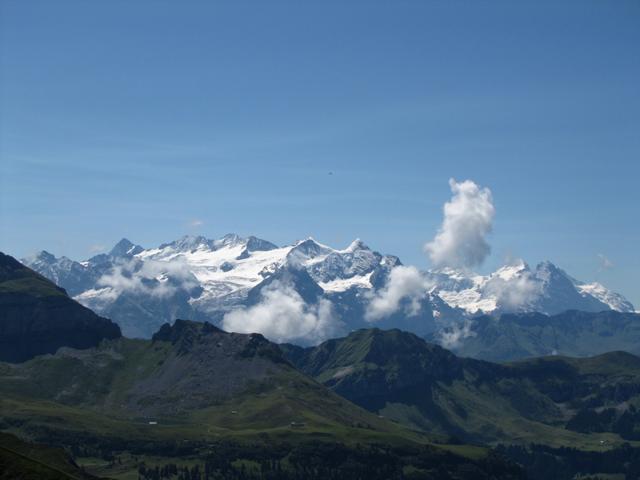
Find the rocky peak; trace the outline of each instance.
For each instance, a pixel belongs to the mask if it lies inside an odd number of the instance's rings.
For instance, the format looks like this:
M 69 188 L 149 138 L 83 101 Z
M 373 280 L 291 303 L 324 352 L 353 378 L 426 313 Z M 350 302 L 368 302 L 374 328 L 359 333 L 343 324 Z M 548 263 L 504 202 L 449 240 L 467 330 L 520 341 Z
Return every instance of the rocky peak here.
M 229 233 L 218 239 L 213 242 L 216 249 L 227 247 L 232 247 L 237 246 L 246 242 L 246 240 L 234 233 Z
M 361 239 L 357 238 L 343 251 L 351 253 L 354 252 L 358 250 L 369 250 L 369 248 Z
M 134 244 L 126 238 L 123 238 L 113 247 L 109 253 L 110 256 L 117 258 L 130 257 L 139 253 L 143 251 L 143 247 Z
M 55 263 L 57 259 L 54 255 L 45 250 L 42 250 L 34 255 L 32 258 L 32 261 L 40 261 L 47 264 Z

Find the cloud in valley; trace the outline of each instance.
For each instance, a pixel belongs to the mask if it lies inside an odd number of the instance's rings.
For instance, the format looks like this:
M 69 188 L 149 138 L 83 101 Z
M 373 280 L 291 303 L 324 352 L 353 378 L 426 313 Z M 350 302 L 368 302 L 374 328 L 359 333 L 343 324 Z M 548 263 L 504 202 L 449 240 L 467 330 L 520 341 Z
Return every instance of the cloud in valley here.
M 453 196 L 450 201 L 444 204 L 444 217 L 443 222 L 435 238 L 424 247 L 434 267 L 470 268 L 481 264 L 489 254 L 491 250 L 486 238 L 492 229 L 495 212 L 491 191 L 487 188 L 482 188 L 471 180 L 458 182 L 451 178 L 449 182 Z
M 467 320 L 461 324 L 454 324 L 440 332 L 439 338 L 439 342 L 442 347 L 449 349 L 454 349 L 460 346 L 466 338 L 476 336 L 476 332 L 472 330 L 472 320 Z
M 278 342 L 298 341 L 304 343 L 316 344 L 340 332 L 343 324 L 334 314 L 331 302 L 323 298 L 316 304 L 308 305 L 292 286 L 275 280 L 261 291 L 262 298 L 260 303 L 249 307 L 244 307 L 231 311 L 224 316 L 222 326 L 225 330 L 241 333 L 260 333 L 271 340 Z
M 123 292 L 148 295 L 161 298 L 168 297 L 176 293 L 180 289 L 190 289 L 198 286 L 197 280 L 191 272 L 189 266 L 184 260 L 177 258 L 167 261 L 161 261 L 147 260 L 143 262 L 135 258 L 128 261 L 122 261 L 114 265 L 112 269 L 101 277 L 96 283 L 97 287 L 109 288 L 110 296 L 115 299 Z
M 370 322 L 374 322 L 392 315 L 402 307 L 404 299 L 408 299 L 409 303 L 403 307 L 407 315 L 414 316 L 419 312 L 420 305 L 420 301 L 426 294 L 428 283 L 419 271 L 414 266 L 397 266 L 392 269 L 386 284 L 383 288 L 372 294 L 365 315 L 365 319 Z

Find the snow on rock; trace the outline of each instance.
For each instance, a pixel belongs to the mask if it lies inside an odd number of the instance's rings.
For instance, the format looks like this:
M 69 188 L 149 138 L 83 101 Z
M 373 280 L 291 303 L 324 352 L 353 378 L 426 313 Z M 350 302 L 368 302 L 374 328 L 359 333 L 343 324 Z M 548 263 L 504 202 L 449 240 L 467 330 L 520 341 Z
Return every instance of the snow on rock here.
M 83 262 L 78 262 L 44 252 L 23 260 L 25 264 L 63 287 L 80 302 L 99 313 L 112 318 L 127 330 L 146 335 L 152 333 L 160 324 L 179 318 L 208 319 L 219 323 L 227 312 L 247 305 L 249 294 L 288 269 L 304 271 L 308 282 L 331 302 L 351 329 L 367 326 L 364 313 L 375 294 L 386 287 L 393 269 L 402 265 L 397 257 L 377 253 L 357 238 L 344 249 L 335 249 L 310 237 L 283 247 L 258 238 L 228 234 L 214 240 L 201 236 L 186 236 L 154 248 L 144 248 L 123 238 L 108 254 L 97 255 Z M 629 312 L 635 310 L 627 300 L 598 283 L 580 283 L 550 262 L 544 262 L 533 268 L 520 259 L 485 276 L 462 269 L 442 268 L 421 272 L 428 290 L 421 302 L 424 314 L 439 324 L 474 314 L 535 311 L 552 314 L 569 309 L 596 311 L 611 309 Z M 384 327 L 411 328 L 410 324 L 390 323 Z M 385 321 L 404 322 L 396 312 Z

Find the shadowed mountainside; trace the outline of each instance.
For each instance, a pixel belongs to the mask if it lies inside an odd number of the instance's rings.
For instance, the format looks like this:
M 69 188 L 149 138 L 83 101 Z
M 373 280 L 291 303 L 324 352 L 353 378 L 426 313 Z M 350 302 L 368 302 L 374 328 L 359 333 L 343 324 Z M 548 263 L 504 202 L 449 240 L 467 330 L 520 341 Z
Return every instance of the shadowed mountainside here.
M 612 351 L 623 350 L 637 355 L 640 354 L 640 315 L 635 313 L 625 313 L 613 311 L 589 312 L 571 310 L 560 314 L 549 316 L 540 313 L 504 314 L 498 317 L 486 316 L 477 317 L 468 323 L 464 336 L 450 348 L 457 355 L 493 361 L 507 361 L 549 355 L 560 355 L 580 357 L 597 355 Z M 443 335 L 454 333 L 455 327 L 451 327 L 426 338 L 430 341 L 441 341 Z
M 602 440 L 619 444 L 626 440 L 640 439 L 640 358 L 624 352 L 613 352 L 591 358 L 546 357 L 508 364 L 499 364 L 459 357 L 410 333 L 395 330 L 385 331 L 371 329 L 357 331 L 344 338 L 327 341 L 315 347 L 305 349 L 287 344 L 281 347 L 289 359 L 302 370 L 346 398 L 363 407 L 414 429 L 458 436 L 466 441 L 489 443 L 500 442 L 526 443 L 530 441 L 547 442 L 552 445 L 595 446 Z M 598 417 L 601 411 L 608 412 L 606 418 Z
M 21 362 L 40 354 L 55 353 L 62 345 L 81 349 L 96 346 L 104 339 L 113 339 L 121 336 L 119 327 L 109 320 L 99 316 L 68 297 L 65 291 L 8 255 L 0 253 L 0 361 Z

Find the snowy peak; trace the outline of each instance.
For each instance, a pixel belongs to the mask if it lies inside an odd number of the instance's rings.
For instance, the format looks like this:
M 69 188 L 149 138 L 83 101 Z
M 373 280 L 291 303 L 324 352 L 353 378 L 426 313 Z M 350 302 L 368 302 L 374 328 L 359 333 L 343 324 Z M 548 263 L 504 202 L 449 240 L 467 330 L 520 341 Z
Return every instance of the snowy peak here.
M 634 306 L 620 294 L 613 292 L 609 290 L 598 282 L 588 284 L 577 282 L 576 287 L 583 297 L 593 297 L 613 310 L 623 312 L 634 313 Z
M 566 272 L 555 265 L 549 261 L 543 261 L 536 266 L 536 277 L 543 282 L 548 283 L 561 280 L 566 281 L 573 283 L 574 281 Z
M 255 252 L 264 251 L 270 251 L 279 248 L 274 244 L 265 240 L 263 240 L 254 236 L 250 236 L 244 243 L 245 247 L 241 254 L 235 259 L 240 260 L 245 259 L 250 257 L 251 253 Z
M 212 243 L 215 249 L 218 249 L 228 247 L 234 247 L 246 243 L 246 240 L 234 233 L 230 233 L 225 235 L 219 239 L 213 241 Z
M 186 253 L 193 252 L 198 250 L 211 251 L 215 251 L 223 249 L 231 249 L 243 247 L 244 259 L 250 253 L 256 251 L 266 251 L 279 248 L 272 243 L 253 236 L 245 238 L 233 233 L 229 233 L 218 239 L 209 239 L 203 236 L 196 236 L 186 235 L 172 242 L 163 244 L 153 251 L 157 254 L 161 252 Z
M 79 293 L 84 289 L 86 284 L 91 282 L 91 276 L 85 266 L 64 256 L 58 258 L 46 251 L 42 251 L 33 256 L 20 261 L 55 283 L 59 286 L 63 286 L 69 295 L 75 295 Z
M 319 243 L 311 237 L 307 238 L 307 239 L 297 242 L 291 251 L 290 255 L 300 255 L 308 259 L 312 259 L 321 256 L 325 256 L 336 251 L 329 247 Z
M 514 262 L 510 264 L 501 267 L 490 275 L 493 277 L 497 277 L 507 281 L 511 280 L 520 276 L 525 273 L 530 273 L 530 268 L 526 262 L 521 259 L 519 259 Z
M 549 314 L 556 314 L 571 309 L 595 312 L 611 309 L 627 312 L 633 311 L 633 306 L 622 296 L 610 291 L 598 284 L 585 284 L 574 279 L 564 271 L 549 261 L 540 262 L 533 271 L 522 259 L 505 266 L 486 276 L 453 269 L 439 269 L 426 273 L 434 285 L 431 292 L 444 300 L 450 307 L 464 309 L 468 314 L 529 312 L 534 311 Z
M 52 254 L 44 250 L 43 250 L 39 252 L 38 252 L 29 259 L 30 261 L 35 262 L 41 262 L 44 264 L 48 264 L 55 263 L 56 261 L 56 257 Z
M 158 250 L 165 250 L 170 249 L 176 252 L 187 252 L 203 248 L 206 249 L 214 249 L 214 243 L 203 236 L 197 236 L 185 235 L 179 239 L 169 243 L 163 244 L 158 247 Z
M 419 300 L 422 317 L 404 315 L 406 305 L 413 306 L 415 299 L 389 284 L 393 269 L 403 264 L 396 256 L 378 254 L 357 238 L 344 249 L 335 249 L 309 238 L 282 247 L 253 236 L 244 238 L 236 234 L 228 234 L 216 240 L 200 236 L 185 236 L 155 248 L 144 249 L 126 239 L 121 240 L 108 254 L 97 255 L 84 262 L 76 262 L 65 257 L 57 258 L 49 252 L 41 252 L 23 262 L 64 288 L 84 305 L 120 323 L 125 335 L 148 336 L 163 323 L 172 322 L 179 316 L 220 322 L 229 311 L 260 301 L 263 289 L 274 283 L 290 285 L 305 302 L 328 301 L 348 327 L 359 328 L 368 325 L 365 314 L 372 299 L 399 295 L 398 300 L 379 302 L 385 305 L 397 304 L 400 309 L 382 319 L 386 328 L 399 327 L 423 333 L 432 325 L 461 320 L 480 313 L 537 312 L 553 314 L 570 309 L 589 311 L 616 310 L 633 312 L 633 306 L 621 296 L 596 283 L 579 282 L 550 262 L 542 262 L 533 269 L 522 260 L 515 261 L 486 276 L 463 270 L 444 268 L 423 272 L 425 291 Z
M 126 238 L 123 238 L 113 247 L 109 253 L 110 256 L 116 258 L 131 257 L 141 252 L 145 249 L 139 245 L 134 244 Z
M 351 242 L 351 244 L 342 252 L 348 253 L 352 253 L 359 250 L 370 250 L 368 246 L 358 238 Z
M 254 236 L 249 236 L 246 241 L 246 247 L 247 251 L 251 252 L 260 251 L 268 251 L 273 250 L 278 248 L 277 245 L 267 241 Z

